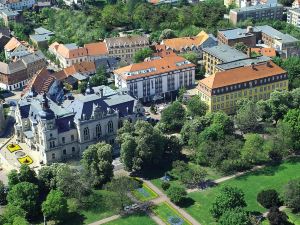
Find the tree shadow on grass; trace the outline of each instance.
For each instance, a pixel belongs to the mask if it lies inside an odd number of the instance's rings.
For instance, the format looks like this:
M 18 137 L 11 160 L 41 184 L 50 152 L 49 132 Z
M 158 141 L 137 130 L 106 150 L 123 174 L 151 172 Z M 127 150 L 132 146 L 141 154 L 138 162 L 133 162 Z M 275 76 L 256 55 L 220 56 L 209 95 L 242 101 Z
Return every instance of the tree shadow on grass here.
M 181 201 L 178 205 L 179 206 L 183 208 L 187 208 L 193 205 L 194 205 L 195 201 L 191 198 L 189 197 L 187 197 Z
M 246 180 L 249 178 L 247 177 L 256 176 L 273 176 L 277 173 L 281 171 L 287 169 L 285 168 L 287 167 L 282 164 L 278 164 L 274 165 L 269 165 L 261 169 L 259 169 L 255 171 L 249 172 L 243 175 L 236 177 L 237 180 Z
M 65 220 L 62 222 L 57 225 L 83 225 L 84 223 L 85 217 L 82 215 L 76 212 L 71 212 L 73 213 L 68 213 L 68 215 L 67 215 Z

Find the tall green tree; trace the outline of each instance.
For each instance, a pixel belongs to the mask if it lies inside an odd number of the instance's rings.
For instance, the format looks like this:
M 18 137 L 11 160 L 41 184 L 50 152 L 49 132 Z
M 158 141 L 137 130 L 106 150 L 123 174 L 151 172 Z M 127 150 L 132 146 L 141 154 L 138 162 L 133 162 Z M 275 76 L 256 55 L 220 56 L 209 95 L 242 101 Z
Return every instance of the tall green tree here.
M 196 116 L 200 117 L 205 115 L 208 109 L 208 105 L 204 102 L 201 99 L 198 95 L 194 96 L 192 98 L 188 100 L 187 105 L 187 115 L 191 116 L 193 118 L 198 117 Z
M 124 163 L 126 167 L 129 171 L 137 171 L 141 170 L 147 166 L 158 165 L 161 161 L 165 152 L 165 138 L 159 130 L 155 128 L 148 122 L 139 120 L 135 124 L 133 130 L 129 129 L 120 131 L 118 135 L 118 139 L 121 145 L 121 159 Z
M 143 60 L 145 59 L 151 56 L 152 56 L 153 52 L 153 50 L 149 48 L 145 48 L 138 50 L 134 55 L 134 62 L 137 63 L 145 61 Z
M 103 142 L 92 145 L 90 145 L 84 152 L 82 158 L 81 163 L 85 171 L 86 176 L 94 187 L 100 187 L 111 179 L 113 175 L 112 154 L 112 149 L 110 145 Z
M 13 204 L 8 204 L 5 208 L 3 214 L 3 220 L 5 223 L 3 224 L 13 224 L 15 218 L 25 218 L 26 214 L 25 210 L 24 210 L 18 206 L 12 205 Z
M 161 116 L 161 123 L 165 124 L 167 130 L 170 131 L 177 131 L 181 129 L 184 123 L 185 119 L 185 110 L 181 104 L 180 102 L 176 101 L 162 111 Z
M 300 212 L 300 179 L 293 179 L 295 180 L 290 180 L 286 186 L 284 188 L 284 193 L 283 195 L 285 204 L 289 207 L 296 211 Z
M 300 109 L 290 109 L 284 117 L 283 122 L 284 123 L 291 128 L 291 136 L 293 143 L 293 148 L 295 151 L 299 151 L 300 147 Z
M 218 219 L 228 210 L 234 209 L 237 208 L 242 208 L 246 207 L 246 203 L 244 198 L 244 194 L 242 190 L 235 187 L 223 186 L 225 187 L 222 187 L 214 202 L 210 211 L 213 217 L 217 219 Z
M 235 121 L 237 126 L 243 133 L 254 132 L 259 128 L 259 123 L 258 121 L 259 117 L 259 113 L 257 107 L 255 103 L 251 101 L 246 101 L 237 111 L 235 117 Z
M 268 149 L 264 140 L 259 134 L 247 134 L 245 138 L 246 140 L 244 145 L 241 151 L 241 155 L 244 160 L 252 164 L 255 164 L 263 162 L 267 160 L 268 156 Z
M 6 198 L 7 194 L 7 190 L 3 182 L 4 181 L 0 181 L 0 205 L 5 205 L 7 202 Z
M 49 219 L 52 219 L 56 221 L 63 221 L 65 217 L 66 218 L 68 211 L 67 201 L 65 197 L 64 196 L 63 192 L 62 192 L 58 190 L 51 190 L 46 199 L 43 203 L 42 206 L 42 211 L 44 215 L 45 216 Z
M 27 182 L 22 182 L 13 186 L 11 190 L 8 192 L 7 201 L 8 199 L 8 204 L 11 205 L 18 207 L 25 211 L 27 213 L 27 217 L 31 218 L 37 215 L 39 207 L 38 200 L 38 196 L 39 194 L 37 185 Z
M 102 66 L 98 68 L 95 75 L 93 75 L 90 79 L 90 83 L 92 87 L 96 86 L 107 85 L 108 83 L 108 79 L 107 75 L 108 76 L 104 67 L 102 67 Z
M 224 212 L 222 216 L 220 218 L 218 222 L 221 225 L 231 225 L 235 224 L 236 225 L 252 225 L 250 218 L 248 214 L 244 209 L 240 208 L 233 208 L 235 209 L 230 209 Z

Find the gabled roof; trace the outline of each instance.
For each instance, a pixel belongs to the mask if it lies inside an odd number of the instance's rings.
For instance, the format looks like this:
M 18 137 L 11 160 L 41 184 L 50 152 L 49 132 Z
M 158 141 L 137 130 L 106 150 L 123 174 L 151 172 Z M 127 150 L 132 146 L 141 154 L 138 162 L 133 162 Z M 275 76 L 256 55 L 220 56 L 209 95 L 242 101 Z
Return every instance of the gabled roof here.
M 163 40 L 163 44 L 164 44 L 174 50 L 179 51 L 188 47 L 190 48 L 194 46 L 197 47 L 203 44 L 209 37 L 209 36 L 206 32 L 202 31 L 196 36 L 194 37 L 183 37 L 168 39 Z
M 20 41 L 19 41 L 14 37 L 12 37 L 8 43 L 4 46 L 4 49 L 7 51 L 12 51 L 21 45 L 22 45 Z
M 180 69 L 195 67 L 195 65 L 188 61 L 184 58 L 179 56 L 171 56 L 169 57 L 161 58 L 143 62 L 134 64 L 124 67 L 118 69 L 114 71 L 114 73 L 120 76 L 124 79 L 126 80 L 130 80 L 139 78 L 152 76 Z
M 34 76 L 27 85 L 23 92 L 24 93 L 25 93 L 31 89 L 33 87 L 35 91 L 39 94 L 46 93 L 48 92 L 50 87 L 55 80 L 56 80 L 54 76 L 45 68 L 43 68 L 35 75 Z
M 83 46 L 87 49 L 87 53 L 89 56 L 93 56 L 104 55 L 108 54 L 108 50 L 105 43 L 103 42 L 96 42 L 98 43 L 92 43 L 86 44 Z
M 73 43 L 69 44 L 60 44 L 56 42 L 54 42 L 49 46 L 49 50 L 50 49 L 57 52 L 57 54 L 61 55 L 63 57 L 69 59 L 81 57 L 87 56 L 87 49 L 82 47 L 78 47 L 77 45 Z
M 284 74 L 287 72 L 281 68 L 271 61 L 267 62 L 269 63 L 264 63 L 256 65 L 237 68 L 225 71 L 219 72 L 215 74 L 203 79 L 199 81 L 199 84 L 202 84 L 211 89 L 223 87 L 231 85 L 259 79 L 268 77 L 280 74 Z

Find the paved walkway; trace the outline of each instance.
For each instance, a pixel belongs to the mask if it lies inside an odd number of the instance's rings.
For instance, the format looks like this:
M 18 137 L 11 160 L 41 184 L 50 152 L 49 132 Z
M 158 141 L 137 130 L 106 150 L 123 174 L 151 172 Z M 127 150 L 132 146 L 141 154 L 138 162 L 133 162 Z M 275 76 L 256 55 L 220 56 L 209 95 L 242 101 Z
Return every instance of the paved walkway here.
M 283 206 L 279 207 L 280 212 L 281 211 L 284 211 L 287 207 L 286 206 Z M 267 218 L 269 211 L 268 211 L 264 213 L 263 212 L 263 217 Z
M 119 219 L 121 216 L 119 215 L 113 215 L 113 216 L 106 218 L 103 219 L 90 224 L 88 225 L 99 225 L 107 223 L 112 221 L 115 220 Z
M 167 202 L 169 204 L 174 208 L 186 219 L 194 225 L 202 225 L 197 221 L 189 214 L 184 210 L 176 205 L 170 201 L 168 197 L 158 188 L 149 181 L 143 179 L 144 183 L 145 183 L 154 191 L 159 195 L 159 197 L 151 201 L 154 205 L 155 205 L 159 204 L 163 202 Z
M 245 171 L 241 172 L 239 172 L 235 174 L 228 176 L 222 177 L 213 181 L 213 183 L 214 183 L 218 184 L 223 182 L 234 178 L 245 174 L 249 172 L 258 170 L 264 167 L 264 165 L 259 165 L 261 166 L 256 166 L 254 167 L 250 170 Z M 200 191 L 202 190 L 198 188 L 195 188 L 191 189 L 186 189 L 187 193 L 191 193 L 193 192 Z

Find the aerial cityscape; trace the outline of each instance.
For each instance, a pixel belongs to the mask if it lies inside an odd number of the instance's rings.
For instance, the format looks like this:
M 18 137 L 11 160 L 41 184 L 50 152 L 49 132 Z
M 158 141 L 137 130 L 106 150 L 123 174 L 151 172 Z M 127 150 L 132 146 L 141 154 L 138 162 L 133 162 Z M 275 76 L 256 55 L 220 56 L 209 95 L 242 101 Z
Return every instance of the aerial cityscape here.
M 300 0 L 0 0 L 0 225 L 249 225 L 300 225 Z

